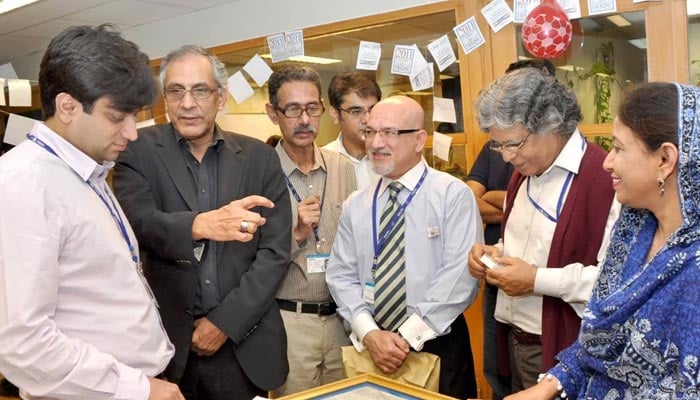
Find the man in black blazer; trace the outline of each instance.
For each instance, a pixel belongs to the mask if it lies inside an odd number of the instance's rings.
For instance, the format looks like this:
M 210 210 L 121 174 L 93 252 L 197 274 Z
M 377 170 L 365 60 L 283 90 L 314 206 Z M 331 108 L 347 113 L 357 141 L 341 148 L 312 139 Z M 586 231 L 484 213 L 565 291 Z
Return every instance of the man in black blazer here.
M 290 259 L 291 207 L 279 160 L 274 149 L 255 139 L 223 131 L 215 123 L 216 112 L 223 108 L 228 95 L 226 88 L 226 71 L 222 63 L 207 50 L 197 46 L 186 46 L 168 54 L 161 65 L 160 78 L 171 123 L 140 129 L 138 138 L 118 160 L 113 180 L 115 191 L 135 232 L 144 255 L 144 272 L 159 304 L 162 321 L 176 349 L 175 356 L 165 372 L 165 378 L 178 383 L 186 399 L 248 399 L 282 385 L 287 376 L 286 337 L 275 296 L 286 273 Z

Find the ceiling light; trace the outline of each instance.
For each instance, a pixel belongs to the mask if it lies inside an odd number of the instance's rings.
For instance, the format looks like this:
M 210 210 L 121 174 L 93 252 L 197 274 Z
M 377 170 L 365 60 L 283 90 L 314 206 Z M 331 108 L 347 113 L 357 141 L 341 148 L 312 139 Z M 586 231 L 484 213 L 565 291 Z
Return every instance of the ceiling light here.
M 341 63 L 343 60 L 329 58 L 309 56 L 304 55 L 302 56 L 294 56 L 287 59 L 287 60 L 292 61 L 305 63 L 320 64 L 324 65 L 329 64 Z M 266 59 L 270 59 L 273 57 L 269 54 L 263 54 L 259 56 Z
M 616 25 L 616 26 L 621 27 L 631 26 L 631 23 L 621 15 L 611 15 L 606 17 L 609 21 Z
M 627 41 L 639 49 L 645 50 L 647 49 L 646 38 L 641 38 L 637 39 L 633 39 Z
M 0 14 L 5 13 L 26 5 L 36 2 L 38 0 L 0 0 Z

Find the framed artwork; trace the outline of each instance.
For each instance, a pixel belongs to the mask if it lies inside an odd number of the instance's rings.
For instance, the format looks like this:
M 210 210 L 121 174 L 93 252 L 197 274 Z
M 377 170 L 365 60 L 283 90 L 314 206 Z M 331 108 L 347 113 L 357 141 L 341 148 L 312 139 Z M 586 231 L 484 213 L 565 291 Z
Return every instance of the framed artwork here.
M 456 400 L 453 398 L 437 393 L 425 390 L 415 386 L 405 384 L 373 374 L 363 374 L 315 388 L 279 398 L 281 400 L 353 400 L 357 399 L 370 400 Z

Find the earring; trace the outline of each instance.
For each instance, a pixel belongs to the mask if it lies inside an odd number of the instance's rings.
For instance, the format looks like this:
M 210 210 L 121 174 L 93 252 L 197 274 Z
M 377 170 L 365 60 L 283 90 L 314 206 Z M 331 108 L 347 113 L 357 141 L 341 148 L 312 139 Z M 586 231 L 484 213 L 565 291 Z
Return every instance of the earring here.
M 663 178 L 659 177 L 657 179 L 657 185 L 659 189 L 659 195 L 662 196 L 664 195 L 665 191 L 665 181 Z

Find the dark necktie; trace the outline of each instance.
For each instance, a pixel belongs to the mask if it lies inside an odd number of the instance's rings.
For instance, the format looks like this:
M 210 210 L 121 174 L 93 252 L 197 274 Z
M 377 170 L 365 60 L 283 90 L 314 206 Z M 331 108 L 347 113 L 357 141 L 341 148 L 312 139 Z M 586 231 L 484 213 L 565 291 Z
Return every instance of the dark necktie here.
M 383 328 L 389 331 L 394 331 L 402 324 L 406 317 L 406 294 L 405 271 L 405 243 L 404 239 L 405 225 L 405 219 L 403 214 L 393 227 L 386 240 L 378 256 L 375 280 L 375 321 Z M 392 182 L 388 187 L 390 191 L 389 198 L 384 208 L 380 223 L 380 237 L 385 237 L 389 223 L 401 207 L 397 198 L 403 187 L 399 182 Z

